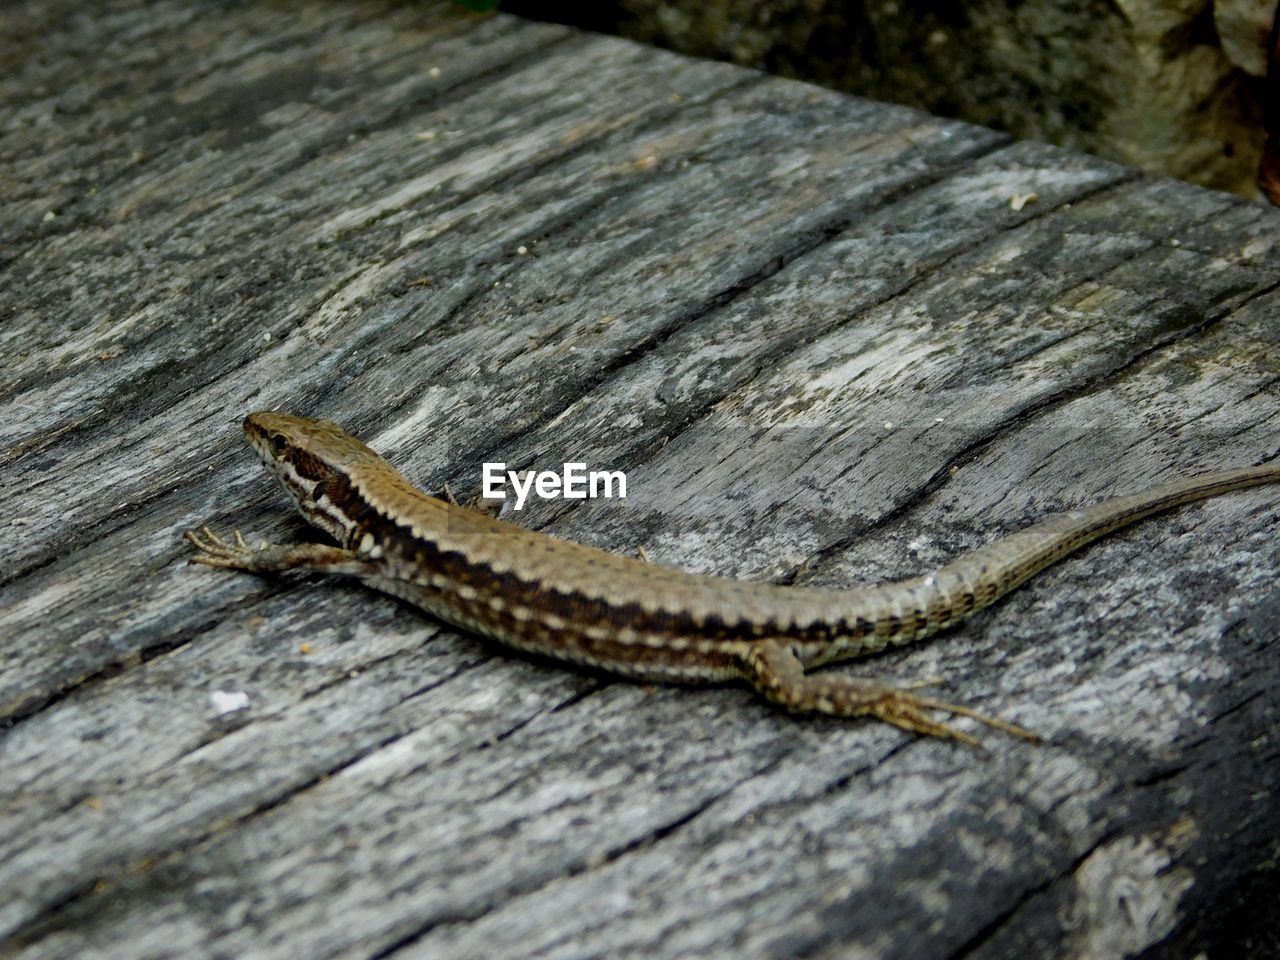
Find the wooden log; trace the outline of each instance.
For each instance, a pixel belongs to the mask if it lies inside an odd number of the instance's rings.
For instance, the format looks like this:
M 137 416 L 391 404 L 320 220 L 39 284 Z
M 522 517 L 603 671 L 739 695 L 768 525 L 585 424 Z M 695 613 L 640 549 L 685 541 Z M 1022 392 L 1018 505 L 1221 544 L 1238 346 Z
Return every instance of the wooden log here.
M 1263 487 L 1150 520 L 1065 562 L 943 639 L 843 670 L 904 680 L 942 675 L 945 696 L 1034 728 L 1047 746 L 988 737 L 988 753 L 906 736 L 890 727 L 781 715 L 744 689 L 651 688 L 522 658 L 445 628 L 358 585 L 307 578 L 263 580 L 192 567 L 182 532 L 203 523 L 273 541 L 309 535 L 238 436 L 243 414 L 271 407 L 340 420 L 427 488 L 478 492 L 481 462 L 545 468 L 571 458 L 629 472 L 627 504 L 541 502 L 518 521 L 663 563 L 752 579 L 837 584 L 914 574 L 1050 513 L 1196 471 L 1274 458 L 1280 422 L 1276 211 L 988 131 L 571 30 L 439 6 L 335 2 L 209 10 L 175 0 L 81 8 L 55 0 L 6 14 L 4 173 L 0 475 L 8 534 L 0 566 L 0 954 L 16 957 L 289 956 L 1130 956 L 1152 946 L 1191 953 L 1230 938 L 1228 904 L 1266 901 L 1277 827 L 1277 492 Z

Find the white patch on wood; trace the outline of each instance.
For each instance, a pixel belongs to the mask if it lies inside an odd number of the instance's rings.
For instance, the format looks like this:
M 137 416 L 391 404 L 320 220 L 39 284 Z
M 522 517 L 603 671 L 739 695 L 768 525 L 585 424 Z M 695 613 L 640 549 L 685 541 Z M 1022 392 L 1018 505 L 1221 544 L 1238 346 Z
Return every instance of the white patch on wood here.
M 1167 936 L 1173 929 L 1179 917 L 1178 905 L 1183 895 L 1193 884 L 1195 878 L 1189 869 L 1173 865 L 1171 854 L 1147 837 L 1122 837 L 1091 854 L 1076 872 L 1077 892 L 1075 928 L 1085 931 L 1074 955 L 1099 960 L 1120 960 L 1138 953 Z
M 224 715 L 249 708 L 249 698 L 246 692 L 240 691 L 229 691 L 215 690 L 210 695 L 210 701 L 216 714 Z

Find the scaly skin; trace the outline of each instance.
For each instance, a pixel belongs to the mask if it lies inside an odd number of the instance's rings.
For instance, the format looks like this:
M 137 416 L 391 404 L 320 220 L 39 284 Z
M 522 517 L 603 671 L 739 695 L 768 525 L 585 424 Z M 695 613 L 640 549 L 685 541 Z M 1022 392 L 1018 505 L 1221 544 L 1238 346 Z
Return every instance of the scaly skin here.
M 1054 517 L 966 555 L 928 575 L 872 588 L 830 589 L 768 585 L 684 573 L 534 532 L 423 494 L 382 458 L 332 422 L 261 411 L 243 421 L 247 439 L 293 498 L 303 516 L 339 541 L 340 547 L 312 544 L 250 548 L 237 533 L 235 543 L 226 543 L 209 531 L 187 534 L 204 564 L 265 574 L 298 568 L 350 575 L 417 605 L 442 620 L 517 648 L 631 677 L 677 682 L 747 681 L 772 702 L 791 711 L 875 717 L 907 730 L 977 744 L 973 738 L 931 717 L 933 711 L 967 716 L 1015 735 L 1036 738 L 1016 725 L 871 680 L 806 674 L 810 668 L 926 638 L 998 600 L 1032 575 L 1090 542 L 1157 512 L 1250 486 L 1280 481 L 1280 464 L 1209 473 Z

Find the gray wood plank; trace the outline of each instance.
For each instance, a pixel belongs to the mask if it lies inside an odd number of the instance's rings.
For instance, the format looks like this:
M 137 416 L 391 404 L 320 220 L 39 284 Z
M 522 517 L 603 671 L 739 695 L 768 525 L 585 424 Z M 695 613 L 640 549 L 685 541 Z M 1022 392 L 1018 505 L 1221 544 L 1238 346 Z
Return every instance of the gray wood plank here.
M 3 956 L 637 956 L 1126 956 L 1163 940 L 1197 950 L 1216 933 L 1208 921 L 1276 850 L 1278 498 L 1265 488 L 1191 507 L 1089 549 L 939 641 L 847 669 L 906 679 L 942 675 L 947 696 L 1031 726 L 1051 740 L 1043 748 L 990 737 L 984 754 L 866 724 L 780 716 L 743 689 L 649 688 L 516 657 L 352 584 L 233 576 L 190 566 L 181 532 L 204 522 L 274 540 L 306 535 L 238 436 L 240 416 L 270 407 L 339 419 L 428 488 L 476 492 L 481 461 L 545 467 L 571 456 L 629 472 L 628 504 L 536 504 L 519 522 L 680 567 L 757 579 L 836 584 L 913 574 L 1049 513 L 1194 471 L 1275 457 L 1280 429 L 1278 213 L 987 131 L 566 29 L 438 7 L 339 3 L 236 7 L 215 18 L 176 0 L 153 0 L 78 15 L 56 1 L 7 12 L 3 166 L 0 487 L 10 493 L 0 578 L 0 943 Z M 220 715 L 214 692 L 245 693 L 247 709 Z

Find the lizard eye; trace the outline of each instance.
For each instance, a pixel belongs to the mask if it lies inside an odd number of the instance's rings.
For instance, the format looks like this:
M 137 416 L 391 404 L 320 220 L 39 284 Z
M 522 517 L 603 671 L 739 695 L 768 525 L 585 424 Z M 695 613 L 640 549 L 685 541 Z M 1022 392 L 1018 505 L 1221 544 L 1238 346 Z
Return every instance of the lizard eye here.
M 288 447 L 288 440 L 281 434 L 276 434 L 271 438 L 271 442 L 273 453 L 277 456 L 283 456 Z

